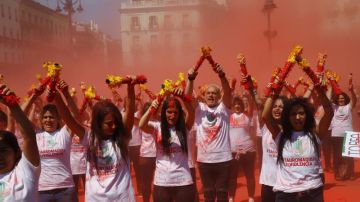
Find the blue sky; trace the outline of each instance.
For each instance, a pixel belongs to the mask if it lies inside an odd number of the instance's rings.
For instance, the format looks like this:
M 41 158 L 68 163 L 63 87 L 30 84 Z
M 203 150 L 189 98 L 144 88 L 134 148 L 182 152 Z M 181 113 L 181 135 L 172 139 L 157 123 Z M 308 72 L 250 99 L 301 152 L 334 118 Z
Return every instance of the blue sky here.
M 120 38 L 120 15 L 119 11 L 121 0 L 82 0 L 82 6 L 85 10 L 83 12 L 75 14 L 73 19 L 76 21 L 85 22 L 90 22 L 90 20 L 94 20 L 99 25 L 99 29 L 104 32 L 112 36 L 113 38 L 118 39 Z M 34 0 L 55 10 L 57 0 Z M 61 0 L 64 1 L 66 0 Z

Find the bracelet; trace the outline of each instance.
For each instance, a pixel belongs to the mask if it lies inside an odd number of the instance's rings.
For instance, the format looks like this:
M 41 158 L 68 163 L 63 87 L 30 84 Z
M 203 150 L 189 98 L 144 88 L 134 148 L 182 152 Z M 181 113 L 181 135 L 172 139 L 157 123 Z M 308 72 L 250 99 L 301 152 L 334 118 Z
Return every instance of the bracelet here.
M 191 81 L 195 80 L 195 77 L 193 76 L 188 76 L 188 80 Z

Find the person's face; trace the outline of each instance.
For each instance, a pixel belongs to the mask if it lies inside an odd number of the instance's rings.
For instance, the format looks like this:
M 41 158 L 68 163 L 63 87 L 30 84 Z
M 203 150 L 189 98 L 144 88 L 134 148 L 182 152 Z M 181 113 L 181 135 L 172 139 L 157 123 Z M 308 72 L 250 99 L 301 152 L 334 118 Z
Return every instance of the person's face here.
M 240 101 L 235 101 L 233 104 L 233 108 L 234 112 L 238 114 L 243 112 L 244 110 L 242 105 Z
M 272 110 L 272 115 L 275 120 L 280 120 L 284 105 L 283 104 L 282 100 L 278 99 L 277 99 L 274 104 Z
M 211 87 L 208 87 L 205 93 L 205 102 L 209 107 L 213 107 L 217 106 L 220 98 L 220 94 L 219 90 L 215 87 L 213 86 L 209 86 Z
M 3 174 L 9 172 L 14 168 L 16 161 L 16 155 L 13 149 L 8 145 L 1 142 L 0 143 L 0 174 Z
M 304 128 L 306 118 L 306 114 L 304 109 L 303 106 L 299 105 L 294 105 L 290 111 L 290 122 L 294 131 L 302 131 Z
M 49 132 L 53 132 L 58 129 L 59 121 L 60 121 L 58 117 L 56 115 L 49 111 L 46 111 L 43 116 L 41 120 L 42 128 L 43 126 L 44 131 Z
M 115 118 L 113 114 L 111 113 L 107 113 L 109 114 L 106 114 L 102 123 L 101 127 L 102 131 L 102 135 L 105 137 L 109 137 L 113 135 L 115 131 L 117 126 L 115 122 Z
M 175 126 L 178 120 L 179 114 L 179 110 L 175 107 L 177 106 L 169 106 L 166 110 L 166 119 L 169 126 L 171 127 Z
M 338 105 L 341 106 L 345 106 L 345 97 L 343 95 L 339 95 L 338 100 Z

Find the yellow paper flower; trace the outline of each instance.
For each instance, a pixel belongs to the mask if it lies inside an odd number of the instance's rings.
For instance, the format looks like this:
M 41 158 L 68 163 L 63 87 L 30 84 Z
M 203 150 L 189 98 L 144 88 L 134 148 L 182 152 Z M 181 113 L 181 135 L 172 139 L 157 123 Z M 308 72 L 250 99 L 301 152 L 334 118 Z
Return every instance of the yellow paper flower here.
M 85 92 L 85 97 L 87 98 L 94 99 L 96 95 L 95 90 L 96 89 L 92 86 L 89 86 Z
M 296 61 L 296 57 L 301 54 L 301 53 L 303 49 L 304 48 L 299 45 L 296 45 L 290 53 L 290 54 L 287 61 L 293 63 L 297 62 Z
M 106 78 L 106 83 L 107 83 L 109 87 L 114 87 L 121 83 L 122 82 L 124 78 L 120 76 L 110 75 L 109 74 Z
M 46 62 L 42 65 L 44 66 L 42 67 L 47 69 L 47 76 L 52 77 L 56 76 L 58 75 L 60 71 L 63 67 L 61 64 L 52 62 Z
M 177 87 L 181 85 L 182 85 L 182 84 L 185 80 L 185 74 L 181 72 L 179 73 L 178 74 L 178 79 L 175 83 L 176 88 Z
M 309 62 L 305 59 L 303 59 L 298 63 L 302 69 L 309 68 L 310 66 Z

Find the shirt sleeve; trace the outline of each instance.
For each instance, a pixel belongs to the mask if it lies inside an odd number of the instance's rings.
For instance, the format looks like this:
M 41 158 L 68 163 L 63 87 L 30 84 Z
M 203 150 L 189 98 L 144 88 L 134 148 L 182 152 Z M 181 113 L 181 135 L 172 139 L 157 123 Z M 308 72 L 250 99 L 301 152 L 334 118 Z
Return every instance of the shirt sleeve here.
M 40 163 L 39 166 L 35 166 L 30 163 L 24 154 L 22 154 L 22 156 L 17 166 L 17 170 L 18 168 L 22 173 L 22 174 L 26 180 L 30 181 L 35 183 L 39 181 L 39 180 L 41 169 Z

